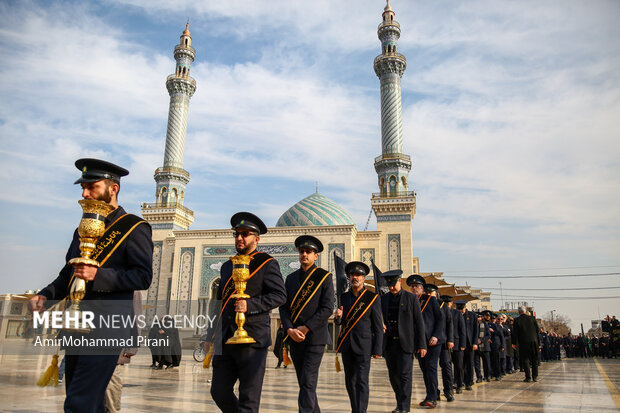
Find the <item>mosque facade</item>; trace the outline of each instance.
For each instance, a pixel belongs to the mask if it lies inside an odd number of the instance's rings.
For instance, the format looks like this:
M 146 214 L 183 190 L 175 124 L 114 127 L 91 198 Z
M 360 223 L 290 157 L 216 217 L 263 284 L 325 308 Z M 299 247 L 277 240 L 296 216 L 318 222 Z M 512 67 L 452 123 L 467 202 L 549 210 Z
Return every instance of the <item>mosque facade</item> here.
M 373 160 L 377 176 L 378 191 L 371 194 L 370 203 L 377 220 L 377 231 L 359 231 L 350 213 L 317 190 L 282 213 L 274 227 L 269 227 L 267 233 L 261 236 L 259 250 L 267 252 L 278 261 L 284 277 L 299 268 L 298 255 L 293 242 L 298 236 L 306 234 L 319 238 L 326 247 L 316 264 L 334 272 L 334 254 L 347 261 L 360 260 L 370 265 L 372 260 L 381 270 L 402 269 L 405 276 L 419 271 L 417 258 L 413 257 L 412 224 L 416 209 L 416 195 L 409 185 L 409 173 L 412 166 L 411 157 L 404 153 L 401 96 L 401 79 L 406 68 L 406 58 L 396 50 L 401 31 L 394 12 L 388 2 L 377 30 L 382 52 L 374 59 L 374 69 L 380 84 L 381 108 L 381 141 L 382 153 Z M 191 34 L 187 25 L 174 52 L 176 63 L 175 73 L 167 77 L 166 85 L 170 96 L 169 114 L 163 166 L 156 170 L 154 176 L 156 183 L 155 202 L 142 204 L 142 216 L 152 225 L 154 246 L 153 281 L 146 295 L 147 314 L 153 315 L 172 314 L 193 316 L 207 313 L 214 300 L 219 283 L 219 269 L 223 263 L 236 254 L 230 228 L 197 230 L 189 228 L 193 221 L 194 212 L 184 206 L 184 195 L 190 176 L 183 168 L 185 138 L 190 100 L 196 89 L 196 82 L 190 75 L 191 64 L 195 57 L 195 51 L 191 45 Z

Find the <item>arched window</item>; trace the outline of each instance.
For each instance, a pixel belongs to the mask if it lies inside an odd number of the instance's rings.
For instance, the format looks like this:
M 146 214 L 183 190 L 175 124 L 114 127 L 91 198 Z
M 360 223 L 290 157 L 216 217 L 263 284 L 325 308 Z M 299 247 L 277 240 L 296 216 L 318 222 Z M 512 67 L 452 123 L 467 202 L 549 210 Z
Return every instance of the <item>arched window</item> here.
M 392 175 L 389 180 L 389 192 L 391 196 L 395 196 L 397 195 L 398 187 L 396 177 Z
M 167 204 L 168 200 L 168 194 L 167 189 L 166 187 L 162 187 L 161 192 L 161 204 Z

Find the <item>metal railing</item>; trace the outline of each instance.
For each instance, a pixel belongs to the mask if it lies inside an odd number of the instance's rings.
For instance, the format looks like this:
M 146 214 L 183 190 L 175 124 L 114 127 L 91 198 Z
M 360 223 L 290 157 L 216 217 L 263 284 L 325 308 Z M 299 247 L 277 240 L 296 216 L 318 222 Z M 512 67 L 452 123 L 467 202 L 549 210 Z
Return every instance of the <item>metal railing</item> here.
M 375 163 L 381 161 L 381 160 L 396 159 L 400 159 L 405 160 L 411 162 L 411 157 L 408 155 L 400 153 L 385 153 L 375 158 Z
M 163 166 L 165 167 L 160 167 L 156 169 L 154 175 L 169 173 L 183 176 L 187 178 L 191 177 L 190 176 L 189 172 L 188 172 L 182 168 L 170 166 Z
M 387 192 L 375 193 L 372 194 L 372 198 L 406 198 L 415 197 L 415 191 L 385 191 Z
M 174 208 L 179 209 L 189 215 L 192 216 L 194 215 L 194 212 L 177 202 L 169 202 L 167 203 L 142 203 L 142 209 L 144 210 L 153 209 L 170 208 Z

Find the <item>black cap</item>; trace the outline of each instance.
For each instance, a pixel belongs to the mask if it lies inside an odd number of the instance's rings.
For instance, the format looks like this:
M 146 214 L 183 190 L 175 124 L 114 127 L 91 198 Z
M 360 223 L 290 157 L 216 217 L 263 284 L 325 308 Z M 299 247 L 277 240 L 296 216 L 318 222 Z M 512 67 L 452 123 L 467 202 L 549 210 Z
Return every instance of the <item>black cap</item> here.
M 76 168 L 82 172 L 82 176 L 73 183 L 76 184 L 96 182 L 105 179 L 110 179 L 120 184 L 120 178 L 129 174 L 129 171 L 119 166 L 103 160 L 88 158 L 80 158 L 75 163 Z
M 492 316 L 492 315 L 491 311 L 487 310 L 485 310 L 480 313 L 483 315 L 485 315 Z
M 428 284 L 425 284 L 424 291 L 427 292 L 436 292 L 438 291 L 438 287 L 434 284 L 430 283 L 426 283 Z
M 368 266 L 365 263 L 357 261 L 350 261 L 345 267 L 345 272 L 347 275 L 351 275 L 352 273 L 361 274 L 365 276 L 369 274 L 370 270 Z
M 455 300 L 456 308 L 460 310 L 461 309 L 465 308 L 467 301 L 463 300 L 457 300 L 456 302 Z
M 255 215 L 251 213 L 247 212 L 238 212 L 232 216 L 230 221 L 233 229 L 241 228 L 245 228 L 261 234 L 267 233 L 267 228 L 263 221 Z
M 312 249 L 318 253 L 322 252 L 324 248 L 322 243 L 315 237 L 308 235 L 303 235 L 298 237 L 295 241 L 295 245 L 297 249 L 304 248 L 308 248 Z
M 449 295 L 442 295 L 440 299 L 446 303 L 450 303 L 452 301 L 453 297 Z
M 419 284 L 423 286 L 427 284 L 426 283 L 423 277 L 417 274 L 413 274 L 408 277 L 406 282 L 408 286 L 412 286 L 414 284 Z
M 381 275 L 385 280 L 388 287 L 394 286 L 400 278 L 402 274 L 402 270 L 391 270 L 381 274 Z

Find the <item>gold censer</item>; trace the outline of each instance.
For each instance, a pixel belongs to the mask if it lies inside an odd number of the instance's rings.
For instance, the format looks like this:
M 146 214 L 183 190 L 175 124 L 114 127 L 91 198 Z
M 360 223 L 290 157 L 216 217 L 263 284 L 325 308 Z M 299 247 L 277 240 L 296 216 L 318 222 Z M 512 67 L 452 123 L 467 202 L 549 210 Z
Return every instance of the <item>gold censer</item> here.
M 251 297 L 245 293 L 247 282 L 250 276 L 249 265 L 253 257 L 246 255 L 237 255 L 230 258 L 233 264 L 233 272 L 232 276 L 235 287 L 235 292 L 230 298 L 241 298 L 246 299 Z M 243 327 L 245 323 L 245 313 L 237 311 L 235 319 L 237 329 L 232 337 L 227 340 L 225 344 L 239 344 L 256 343 L 255 339 L 249 336 L 247 332 Z
M 78 233 L 80 237 L 80 244 L 79 246 L 81 257 L 71 259 L 68 263 L 69 265 L 82 264 L 91 265 L 99 267 L 99 262 L 91 258 L 91 256 L 96 247 L 96 243 L 105 231 L 105 219 L 115 208 L 111 205 L 103 201 L 88 199 L 83 199 L 78 201 L 83 211 L 82 218 L 78 227 Z M 75 328 L 66 328 L 68 331 L 88 332 L 91 330 L 82 326 L 81 320 L 80 301 L 84 298 L 86 290 L 86 281 L 80 278 L 74 277 L 70 290 L 69 298 L 71 299 L 71 304 L 67 311 L 68 315 L 74 320 L 80 320 L 76 324 Z

